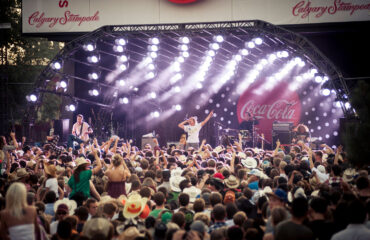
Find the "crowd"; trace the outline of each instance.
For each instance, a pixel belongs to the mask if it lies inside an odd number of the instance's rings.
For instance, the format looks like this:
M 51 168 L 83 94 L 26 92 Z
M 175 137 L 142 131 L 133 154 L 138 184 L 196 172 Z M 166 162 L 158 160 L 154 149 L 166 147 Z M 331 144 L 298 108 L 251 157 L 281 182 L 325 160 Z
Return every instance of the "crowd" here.
M 0 187 L 0 239 L 117 239 L 128 240 L 151 239 L 159 240 L 170 239 L 252 240 L 327 239 L 370 239 L 370 189 L 368 168 L 356 168 L 349 163 L 342 148 L 338 147 L 335 152 L 326 145 L 314 151 L 306 144 L 300 141 L 289 149 L 283 147 L 277 142 L 276 150 L 270 151 L 254 148 L 242 148 L 241 141 L 235 141 L 233 145 L 212 147 L 203 140 L 198 150 L 188 146 L 184 151 L 175 145 L 164 147 L 147 145 L 142 150 L 127 142 L 121 143 L 116 136 L 101 144 L 95 139 L 91 144 L 84 142 L 69 148 L 59 145 L 59 136 L 49 136 L 46 143 L 41 147 L 25 145 L 25 137 L 20 144 L 12 132 L 9 139 L 2 137 L 0 144 L 0 166 L 1 170 Z

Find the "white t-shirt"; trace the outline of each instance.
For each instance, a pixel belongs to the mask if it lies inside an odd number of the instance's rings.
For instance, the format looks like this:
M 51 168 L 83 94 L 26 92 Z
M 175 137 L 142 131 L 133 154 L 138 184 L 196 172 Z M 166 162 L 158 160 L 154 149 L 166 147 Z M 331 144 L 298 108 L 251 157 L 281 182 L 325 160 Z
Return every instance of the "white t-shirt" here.
M 198 123 L 193 126 L 189 125 L 185 125 L 184 127 L 184 131 L 188 133 L 188 137 L 187 142 L 190 143 L 199 143 L 199 133 L 201 129 L 202 128 L 201 123 Z
M 57 232 L 57 228 L 59 223 L 59 221 L 55 221 L 51 223 L 50 226 L 50 234 L 53 235 Z
M 54 191 L 56 193 L 56 197 L 59 198 L 58 187 L 58 182 L 56 178 L 50 178 L 46 180 L 45 185 L 46 188 L 49 188 L 49 190 Z
M 322 183 L 326 182 L 329 178 L 329 174 L 325 174 L 320 172 L 317 168 L 312 168 L 312 172 L 316 172 L 316 174 L 320 182 L 321 183 Z
M 73 134 L 79 138 L 85 141 L 89 140 L 89 136 L 88 134 L 84 134 L 88 132 L 89 124 L 85 122 L 82 122 L 82 133 L 80 132 L 81 130 L 81 124 L 80 126 L 77 122 L 73 125 L 72 132 Z

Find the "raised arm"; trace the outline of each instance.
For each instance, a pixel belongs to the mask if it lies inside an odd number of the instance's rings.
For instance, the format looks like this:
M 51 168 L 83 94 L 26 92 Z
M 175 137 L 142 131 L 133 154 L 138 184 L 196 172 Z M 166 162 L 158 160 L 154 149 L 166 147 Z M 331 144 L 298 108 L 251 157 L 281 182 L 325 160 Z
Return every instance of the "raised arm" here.
M 10 135 L 13 141 L 13 145 L 17 148 L 18 148 L 18 143 L 16 139 L 15 134 L 14 132 L 11 132 Z
M 214 111 L 212 110 L 206 118 L 201 122 L 201 126 L 203 127 L 210 119 L 213 115 Z
M 310 147 L 308 150 L 309 158 L 310 168 L 311 170 L 315 167 L 314 166 L 312 155 L 312 151 Z
M 187 122 L 188 124 L 189 119 L 186 120 L 178 124 L 178 128 L 179 127 L 182 129 L 184 129 L 184 126 Z
M 93 174 L 95 174 L 99 172 L 101 170 L 102 166 L 100 156 L 99 158 L 98 153 L 97 151 L 99 150 L 93 149 L 95 159 L 97 163 L 97 166 L 92 170 Z

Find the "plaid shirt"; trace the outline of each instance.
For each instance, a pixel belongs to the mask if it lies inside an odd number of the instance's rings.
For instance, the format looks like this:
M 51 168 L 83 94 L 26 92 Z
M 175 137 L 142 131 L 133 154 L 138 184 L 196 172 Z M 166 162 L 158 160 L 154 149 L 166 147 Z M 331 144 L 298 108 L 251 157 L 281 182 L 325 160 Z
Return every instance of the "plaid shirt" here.
M 342 181 L 342 177 L 330 177 L 328 181 L 327 179 L 327 183 L 331 184 L 329 185 L 337 184 L 341 184 L 343 180 Z
M 211 233 L 215 230 L 223 227 L 227 227 L 227 226 L 226 222 L 218 222 L 214 223 L 214 224 L 210 226 L 208 233 L 210 234 Z
M 52 151 L 55 152 L 55 153 L 58 157 L 62 152 L 63 150 L 62 148 L 57 146 L 57 145 L 59 141 L 59 135 L 53 135 L 53 139 L 47 142 L 50 144 L 51 148 Z

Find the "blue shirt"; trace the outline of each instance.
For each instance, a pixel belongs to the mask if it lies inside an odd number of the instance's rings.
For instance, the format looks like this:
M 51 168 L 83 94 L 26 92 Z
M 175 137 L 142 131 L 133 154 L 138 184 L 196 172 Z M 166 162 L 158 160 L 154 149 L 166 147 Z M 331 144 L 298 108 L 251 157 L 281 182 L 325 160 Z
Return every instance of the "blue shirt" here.
M 253 182 L 249 184 L 248 183 L 248 187 L 252 190 L 258 190 L 259 189 L 258 186 L 258 181 L 254 181 L 256 182 Z

